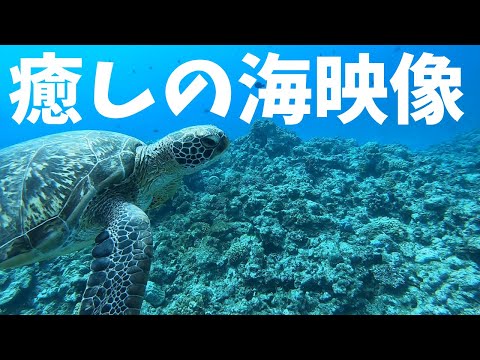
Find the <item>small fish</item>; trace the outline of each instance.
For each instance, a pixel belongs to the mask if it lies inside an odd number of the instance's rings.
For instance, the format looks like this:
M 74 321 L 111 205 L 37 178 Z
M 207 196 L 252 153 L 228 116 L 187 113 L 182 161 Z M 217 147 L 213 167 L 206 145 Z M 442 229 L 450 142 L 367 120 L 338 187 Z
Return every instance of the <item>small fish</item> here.
M 155 133 L 158 133 L 160 131 L 157 129 L 153 129 L 154 134 Z
M 266 85 L 258 81 L 253 85 L 257 88 L 265 88 L 266 86 Z
M 149 69 L 150 70 L 154 69 L 153 68 L 150 64 Z

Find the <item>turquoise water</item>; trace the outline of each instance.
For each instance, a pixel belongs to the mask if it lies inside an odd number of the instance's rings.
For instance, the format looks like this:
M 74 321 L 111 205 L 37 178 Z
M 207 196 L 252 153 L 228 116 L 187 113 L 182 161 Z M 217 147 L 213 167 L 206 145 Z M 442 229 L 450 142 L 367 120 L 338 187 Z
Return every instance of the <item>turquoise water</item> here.
M 473 45 L 374 45 L 314 45 L 169 45 L 91 45 L 60 45 L 10 46 L 2 45 L 0 49 L 0 125 L 2 129 L 1 147 L 46 134 L 77 129 L 100 129 L 120 131 L 144 140 L 153 140 L 159 136 L 189 125 L 211 123 L 222 127 L 234 138 L 246 134 L 251 126 L 239 118 L 250 94 L 258 96 L 258 88 L 249 89 L 238 81 L 244 72 L 265 82 L 257 75 L 269 52 L 278 53 L 280 60 L 310 60 L 310 70 L 302 72 L 307 74 L 307 87 L 312 88 L 311 111 L 298 125 L 287 126 L 305 140 L 315 136 L 331 136 L 350 137 L 362 142 L 373 140 L 385 143 L 402 143 L 417 149 L 449 139 L 456 134 L 479 127 L 479 111 L 478 106 L 480 74 L 478 63 L 480 56 L 480 47 Z M 40 121 L 33 125 L 26 120 L 19 126 L 11 118 L 17 106 L 10 103 L 9 94 L 18 89 L 18 84 L 13 84 L 9 69 L 20 64 L 20 58 L 41 58 L 44 52 L 55 52 L 57 58 L 82 58 L 82 68 L 70 70 L 82 76 L 77 84 L 77 102 L 75 107 L 83 119 L 75 125 L 70 121 L 63 125 L 46 125 Z M 446 111 L 441 123 L 430 127 L 422 120 L 416 122 L 411 119 L 409 126 L 398 126 L 397 121 L 397 97 L 389 82 L 396 70 L 404 52 L 412 54 L 416 62 L 424 51 L 450 59 L 449 67 L 461 67 L 461 90 L 464 94 L 456 103 L 465 114 L 457 123 Z M 336 116 L 353 105 L 353 99 L 343 98 L 341 111 L 331 110 L 326 118 L 317 118 L 316 113 L 316 56 L 341 56 L 343 76 L 345 63 L 357 63 L 361 52 L 370 54 L 370 62 L 384 63 L 384 84 L 387 89 L 387 98 L 379 98 L 374 101 L 380 109 L 390 117 L 380 126 L 364 111 L 358 118 L 344 125 Z M 206 75 L 209 85 L 176 117 L 169 108 L 165 98 L 165 88 L 168 78 L 175 68 L 188 61 L 199 59 L 209 60 L 217 64 L 227 73 L 232 89 L 231 103 L 226 118 L 209 112 L 214 98 L 214 88 L 211 79 Z M 109 91 L 111 103 L 120 104 L 130 100 L 148 88 L 156 102 L 139 113 L 125 119 L 113 119 L 102 117 L 94 107 L 94 87 L 97 62 L 114 62 Z M 241 60 L 248 52 L 262 59 L 254 70 Z M 180 87 L 186 87 L 199 72 L 185 78 Z M 280 125 L 284 125 L 282 115 L 274 115 L 273 120 Z M 262 117 L 262 102 L 255 112 L 254 119 Z M 413 85 L 413 72 L 409 80 Z
M 33 46 L 0 46 L 0 262 L 14 251 L 22 251 L 23 242 L 10 247 L 12 234 L 22 236 L 23 223 L 60 204 L 54 201 L 61 188 L 57 180 L 82 169 L 86 158 L 66 170 L 60 150 L 75 151 L 76 160 L 83 156 L 81 141 L 69 144 L 67 148 L 45 146 L 33 156 L 9 151 L 8 146 L 49 134 L 86 129 L 117 131 L 150 144 L 166 135 L 192 125 L 214 124 L 230 137 L 230 146 L 218 161 L 196 173 L 185 176 L 172 198 L 159 208 L 146 210 L 151 226 L 153 256 L 149 276 L 142 282 L 146 292 L 139 313 L 154 315 L 191 314 L 373 314 L 403 314 L 480 315 L 480 116 L 478 107 L 480 75 L 480 46 L 452 45 L 227 45 L 157 46 L 117 45 L 37 45 Z M 0 269 L 0 314 L 77 314 L 86 288 L 100 284 L 103 261 L 92 265 L 95 276 L 91 275 L 92 246 L 72 253 L 20 267 Z M 12 82 L 10 68 L 20 65 L 20 58 L 41 58 L 44 52 L 55 52 L 57 58 L 82 58 L 82 67 L 71 70 L 79 75 L 75 108 L 83 120 L 53 126 L 42 122 L 17 124 L 12 118 L 16 108 L 8 96 L 20 87 Z M 449 68 L 461 68 L 461 96 L 455 103 L 464 114 L 457 122 L 447 110 L 438 125 L 427 125 L 424 119 L 401 126 L 397 124 L 398 98 L 389 83 L 405 53 L 413 54 L 415 63 L 424 52 L 450 59 Z M 341 57 L 342 86 L 346 86 L 344 65 L 359 62 L 359 53 L 370 53 L 370 63 L 384 64 L 385 98 L 375 98 L 375 105 L 388 116 L 381 126 L 365 111 L 346 125 L 337 117 L 352 106 L 355 99 L 343 97 L 340 110 L 330 110 L 326 118 L 317 117 L 317 57 Z M 311 89 L 310 112 L 296 125 L 286 125 L 282 114 L 262 117 L 263 101 L 259 101 L 250 125 L 239 118 L 250 95 L 258 96 L 269 84 L 257 75 L 269 53 L 278 53 L 281 60 L 309 60 L 309 71 L 282 71 L 278 74 L 307 74 L 307 88 Z M 225 71 L 231 86 L 231 102 L 225 117 L 210 112 L 216 92 L 209 75 L 204 76 L 209 85 L 176 117 L 168 105 L 165 94 L 166 82 L 177 67 L 191 60 L 211 60 Z M 114 62 L 108 97 L 113 104 L 125 103 L 149 88 L 155 104 L 127 118 L 113 119 L 102 116 L 94 104 L 96 62 Z M 248 52 L 261 59 L 255 70 L 241 61 Z M 245 73 L 257 78 L 258 84 L 249 88 L 238 81 Z M 11 209 L 29 200 L 31 207 L 20 214 L 31 214 L 24 219 Z M 16 158 L 26 159 L 20 176 L 13 176 Z M 88 239 L 106 245 L 108 237 L 102 231 Z M 199 73 L 191 73 L 179 84 L 182 92 Z M 47 235 L 63 226 L 54 213 L 57 227 L 41 228 Z M 416 90 L 414 72 L 407 74 L 411 91 Z M 44 239 L 35 231 L 29 233 L 31 244 Z M 95 258 L 109 251 L 108 245 L 92 252 Z M 202 147 L 219 140 L 214 136 L 201 141 Z M 37 189 L 41 183 L 49 198 L 44 200 Z M 47 165 L 35 160 L 45 154 L 50 161 Z M 114 173 L 115 167 L 106 170 L 104 175 Z

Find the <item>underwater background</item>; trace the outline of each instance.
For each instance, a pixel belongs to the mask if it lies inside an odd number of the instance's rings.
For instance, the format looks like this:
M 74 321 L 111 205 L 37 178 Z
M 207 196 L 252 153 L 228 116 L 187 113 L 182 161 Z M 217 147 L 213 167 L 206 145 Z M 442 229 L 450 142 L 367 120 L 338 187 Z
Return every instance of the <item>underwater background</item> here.
M 149 213 L 154 232 L 154 258 L 141 314 L 480 314 L 480 112 L 478 104 L 480 97 L 480 45 L 80 45 L 46 45 L 24 46 L 0 45 L 0 148 L 44 135 L 71 130 L 95 129 L 119 131 L 149 143 L 171 132 L 190 125 L 213 124 L 224 130 L 232 141 L 230 148 L 220 161 L 205 170 L 187 177 L 176 195 L 162 207 Z M 90 270 L 91 248 L 22 268 L 0 271 L 0 314 L 72 314 L 77 312 Z M 12 83 L 10 68 L 20 64 L 20 58 L 39 58 L 47 51 L 55 52 L 57 57 L 82 57 L 82 68 L 71 70 L 82 75 L 77 86 L 76 110 L 83 116 L 81 121 L 62 125 L 32 124 L 26 120 L 19 125 L 11 118 L 17 105 L 10 103 L 9 95 L 19 87 Z M 424 51 L 450 59 L 449 67 L 461 67 L 463 96 L 455 102 L 464 114 L 457 123 L 446 110 L 441 122 L 433 127 L 412 119 L 407 127 L 397 125 L 397 97 L 389 83 L 404 53 L 411 53 L 416 61 Z M 358 62 L 359 53 L 370 53 L 370 62 L 384 63 L 387 99 L 375 99 L 376 105 L 389 116 L 381 126 L 365 111 L 349 124 L 343 124 L 336 116 L 353 105 L 353 99 L 342 99 L 342 111 L 330 111 L 327 118 L 316 117 L 316 74 L 315 61 L 317 56 L 341 56 L 343 86 L 344 64 Z M 257 95 L 262 86 L 249 88 L 237 81 L 245 72 L 265 83 L 257 74 L 269 52 L 278 53 L 281 60 L 311 60 L 306 84 L 312 89 L 311 112 L 298 125 L 285 125 L 283 117 L 263 118 L 260 104 L 250 125 L 239 118 L 249 94 Z M 181 64 L 194 59 L 208 59 L 222 67 L 229 77 L 232 88 L 232 101 L 226 118 L 210 113 L 215 89 L 207 75 L 209 85 L 176 117 L 169 108 L 165 99 L 165 85 L 170 74 Z M 93 103 L 96 61 L 114 61 L 109 97 L 114 104 L 127 102 L 148 88 L 156 103 L 129 118 L 111 119 L 100 116 Z M 242 61 L 247 52 L 263 59 L 254 70 Z M 180 85 L 186 87 L 198 73 L 192 73 Z

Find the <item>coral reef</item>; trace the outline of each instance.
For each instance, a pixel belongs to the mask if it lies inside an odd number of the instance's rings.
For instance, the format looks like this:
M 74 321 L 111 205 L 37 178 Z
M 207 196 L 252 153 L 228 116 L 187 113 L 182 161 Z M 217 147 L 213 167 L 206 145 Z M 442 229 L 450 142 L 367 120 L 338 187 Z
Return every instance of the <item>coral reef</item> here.
M 418 153 L 403 146 L 368 143 L 361 145 L 352 140 L 337 138 L 316 138 L 306 142 L 269 120 L 255 121 L 249 134 L 234 141 L 225 157 L 212 167 L 186 178 L 175 197 L 164 206 L 150 212 L 155 242 L 155 255 L 142 312 L 146 314 L 480 314 L 480 160 L 480 131 L 475 131 Z M 32 266 L 0 272 L 0 312 L 27 314 L 71 314 L 78 307 L 88 274 L 90 260 L 89 249 Z

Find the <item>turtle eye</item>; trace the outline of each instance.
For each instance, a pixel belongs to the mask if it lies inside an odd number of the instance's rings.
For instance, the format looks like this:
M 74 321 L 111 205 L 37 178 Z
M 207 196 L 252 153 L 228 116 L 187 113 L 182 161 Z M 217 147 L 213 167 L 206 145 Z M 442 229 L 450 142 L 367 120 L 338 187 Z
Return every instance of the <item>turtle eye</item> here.
M 216 147 L 219 141 L 219 137 L 215 135 L 211 135 L 209 136 L 208 136 L 201 138 L 201 142 L 204 147 L 208 148 L 212 148 Z

